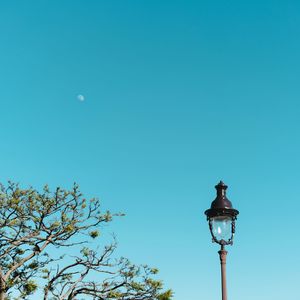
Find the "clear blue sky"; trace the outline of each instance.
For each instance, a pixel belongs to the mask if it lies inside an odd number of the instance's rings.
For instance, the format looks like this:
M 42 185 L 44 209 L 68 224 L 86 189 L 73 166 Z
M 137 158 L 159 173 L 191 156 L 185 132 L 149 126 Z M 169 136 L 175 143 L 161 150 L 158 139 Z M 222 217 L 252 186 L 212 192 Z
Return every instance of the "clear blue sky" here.
M 235 243 L 228 253 L 228 290 L 230 300 L 298 299 L 300 271 L 299 247 L 299 228 L 300 130 L 300 1 L 247 1 L 166 1 L 162 0 L 134 1 L 91 1 L 86 0 L 16 1 L 9 0 L 0 2 L 0 58 L 1 114 L 0 180 L 12 179 L 26 185 L 40 186 L 47 182 L 52 187 L 70 187 L 75 180 L 86 195 L 101 197 L 104 207 L 117 211 L 123 211 L 128 215 L 106 229 L 118 235 L 120 253 L 139 263 L 148 263 L 159 268 L 166 286 L 175 289 L 175 300 L 220 300 L 218 245 L 212 244 L 203 212 L 215 197 L 214 185 L 221 179 L 229 185 L 228 196 L 240 212 Z M 85 101 L 78 101 L 77 94 L 85 95 Z

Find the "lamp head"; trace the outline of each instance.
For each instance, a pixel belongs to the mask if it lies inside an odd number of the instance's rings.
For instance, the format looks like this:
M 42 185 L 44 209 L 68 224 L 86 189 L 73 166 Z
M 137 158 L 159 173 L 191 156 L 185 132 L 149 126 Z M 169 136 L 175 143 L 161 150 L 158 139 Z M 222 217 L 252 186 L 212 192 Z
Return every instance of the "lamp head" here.
M 233 238 L 235 231 L 235 221 L 239 212 L 239 211 L 233 208 L 231 201 L 227 198 L 226 193 L 228 186 L 221 181 L 215 187 L 217 191 L 217 195 L 215 199 L 211 204 L 210 209 L 206 210 L 205 213 L 209 222 L 209 226 L 213 241 L 221 245 L 228 245 L 233 243 Z

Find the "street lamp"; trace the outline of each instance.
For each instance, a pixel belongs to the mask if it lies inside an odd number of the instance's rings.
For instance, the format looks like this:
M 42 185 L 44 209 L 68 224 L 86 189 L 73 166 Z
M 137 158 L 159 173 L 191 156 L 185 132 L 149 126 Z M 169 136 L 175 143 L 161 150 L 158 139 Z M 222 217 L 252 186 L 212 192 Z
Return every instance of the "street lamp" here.
M 226 192 L 227 186 L 221 181 L 215 187 L 217 191 L 217 196 L 215 200 L 211 203 L 211 208 L 205 211 L 209 225 L 209 227 L 212 237 L 212 241 L 217 243 L 221 246 L 221 250 L 218 252 L 220 257 L 221 267 L 222 296 L 222 300 L 227 300 L 226 277 L 226 258 L 227 252 L 224 246 L 233 244 L 233 239 L 235 231 L 235 221 L 239 213 L 240 212 L 232 207 L 232 203 L 228 200 L 226 196 Z

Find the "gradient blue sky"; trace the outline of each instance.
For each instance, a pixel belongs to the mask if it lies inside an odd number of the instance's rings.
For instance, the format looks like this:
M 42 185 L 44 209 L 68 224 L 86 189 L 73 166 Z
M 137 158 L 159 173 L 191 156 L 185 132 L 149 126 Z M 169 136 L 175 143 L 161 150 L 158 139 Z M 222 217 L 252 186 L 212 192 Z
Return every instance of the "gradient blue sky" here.
M 300 1 L 247 1 L 166 1 L 162 0 L 134 1 L 91 1 L 86 0 L 16 1 L 9 0 L 0 2 L 0 57 L 1 115 L 0 180 L 10 179 L 38 187 L 44 185 L 70 187 L 75 180 L 86 195 L 101 197 L 104 207 L 128 214 L 105 230 L 117 233 L 120 253 L 138 263 L 148 263 L 159 268 L 165 284 L 175 290 L 175 300 L 220 300 L 218 248 L 211 240 L 203 213 L 215 196 L 214 186 L 221 178 L 229 185 L 228 196 L 240 212 L 235 243 L 228 253 L 228 291 L 230 300 L 271 300 L 297 299 L 300 274 L 299 233 L 300 125 Z M 87 98 L 82 103 L 76 98 L 81 93 Z

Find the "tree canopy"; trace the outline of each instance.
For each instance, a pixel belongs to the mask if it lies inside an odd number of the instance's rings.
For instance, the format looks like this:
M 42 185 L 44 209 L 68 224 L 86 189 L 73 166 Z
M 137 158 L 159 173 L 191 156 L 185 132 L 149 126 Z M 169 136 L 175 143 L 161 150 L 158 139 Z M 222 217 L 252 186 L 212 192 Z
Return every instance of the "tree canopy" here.
M 11 181 L 6 185 L 0 185 L 0 300 L 9 299 L 36 299 L 36 294 L 42 300 L 74 300 L 89 299 L 110 300 L 114 299 L 125 300 L 170 300 L 172 296 L 172 290 L 163 290 L 163 285 L 161 281 L 156 279 L 157 269 L 144 265 L 135 265 L 126 258 L 122 257 L 116 257 L 115 252 L 117 245 L 114 237 L 111 242 L 100 247 L 95 247 L 93 241 L 99 238 L 100 229 L 103 224 L 111 222 L 113 218 L 123 214 L 113 214 L 108 211 L 102 212 L 99 199 L 95 198 L 87 200 L 82 195 L 76 183 L 69 191 L 58 187 L 52 192 L 47 185 L 40 192 L 32 187 L 24 189 Z M 56 248 L 64 254 L 57 255 Z M 101 244 L 98 239 L 97 244 Z

